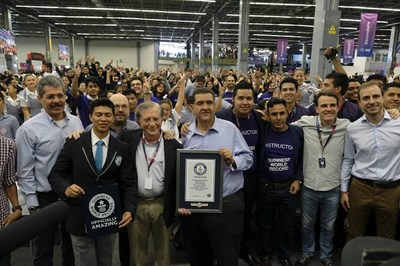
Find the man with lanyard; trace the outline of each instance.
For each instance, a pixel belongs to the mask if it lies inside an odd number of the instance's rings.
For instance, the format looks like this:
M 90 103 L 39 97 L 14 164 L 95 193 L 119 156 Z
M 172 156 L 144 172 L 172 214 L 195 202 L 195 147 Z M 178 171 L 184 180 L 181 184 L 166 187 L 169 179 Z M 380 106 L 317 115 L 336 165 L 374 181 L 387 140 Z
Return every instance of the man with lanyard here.
M 196 122 L 191 124 L 189 128 L 189 132 L 183 139 L 183 144 L 186 149 L 218 150 L 225 162 L 223 177 L 223 212 L 218 214 L 200 213 L 192 213 L 187 209 L 179 208 L 178 211 L 180 218 L 184 241 L 189 254 L 189 261 L 192 266 L 197 266 L 213 265 L 214 257 L 218 265 L 227 266 L 238 265 L 238 260 L 243 227 L 244 211 L 244 203 L 242 191 L 243 183 L 243 171 L 248 170 L 253 163 L 253 156 L 239 130 L 232 123 L 215 117 L 214 112 L 214 95 L 212 91 L 203 87 L 194 91 L 194 101 L 193 112 L 196 117 Z
M 256 265 L 259 263 L 252 253 L 251 246 L 251 227 L 252 209 L 255 201 L 256 189 L 256 182 L 261 170 L 260 155 L 261 150 L 260 137 L 263 136 L 263 124 L 260 116 L 257 112 L 253 110 L 254 98 L 253 85 L 245 81 L 240 81 L 233 90 L 233 108 L 224 110 L 216 113 L 217 117 L 231 122 L 236 125 L 241 132 L 246 142 L 253 154 L 254 162 L 251 168 L 244 172 L 244 183 L 243 188 L 245 207 L 244 226 L 241 247 L 240 257 L 246 261 L 250 265 Z
M 296 103 L 296 98 L 298 90 L 298 84 L 296 79 L 289 77 L 287 77 L 282 80 L 280 84 L 280 97 L 286 101 L 286 106 L 289 113 L 287 121 L 289 123 L 299 120 L 303 115 L 309 115 L 309 110 Z
M 33 213 L 46 206 L 58 200 L 58 197 L 51 188 L 47 177 L 61 150 L 67 136 L 77 130 L 83 130 L 83 126 L 79 118 L 64 112 L 66 98 L 61 79 L 51 75 L 41 78 L 38 84 L 38 97 L 43 107 L 42 112 L 27 121 L 18 129 L 16 137 L 17 157 L 17 164 L 18 184 L 22 194 L 26 200 L 29 212 Z M 32 249 L 33 265 L 43 266 L 44 265 L 52 265 L 54 245 L 54 236 L 57 230 L 57 225 L 46 230 L 46 232 L 32 240 Z M 61 232 L 62 265 L 69 265 L 73 264 L 73 255 L 70 237 L 62 226 Z
M 398 207 L 400 200 L 400 155 L 399 151 L 400 141 L 400 120 L 392 120 L 389 114 L 383 107 L 382 89 L 375 83 L 368 82 L 361 86 L 359 92 L 359 102 L 365 113 L 363 117 L 347 127 L 341 178 L 341 202 L 343 206 L 349 213 L 349 227 L 347 240 L 363 236 L 366 230 L 368 218 L 371 211 L 374 211 L 376 219 L 377 235 L 381 237 L 394 239 L 396 232 L 396 225 L 398 217 Z
M 139 196 L 137 210 L 133 223 L 128 226 L 131 265 L 148 265 L 148 259 L 149 237 L 151 233 L 154 240 L 155 260 L 155 265 L 170 265 L 170 227 L 175 216 L 176 208 L 175 200 L 176 198 L 176 150 L 182 148 L 182 145 L 174 139 L 168 139 L 164 138 L 161 128 L 162 116 L 161 117 L 162 110 L 160 106 L 154 102 L 148 101 L 138 106 L 136 110 L 136 118 L 141 128 L 140 130 L 127 130 L 119 136 L 121 140 L 129 144 L 130 154 L 136 164 L 133 168 L 133 172 L 138 178 L 138 194 Z
M 273 227 L 276 215 L 278 214 L 278 226 L 279 234 L 277 255 L 281 265 L 288 266 L 292 265 L 290 258 L 293 245 L 293 238 L 295 225 L 298 196 L 303 178 L 303 130 L 297 126 L 287 124 L 287 118 L 288 114 L 285 100 L 277 98 L 271 98 L 267 104 L 267 115 L 270 123 L 266 124 L 262 141 L 263 145 L 262 162 L 263 175 L 259 180 L 259 184 L 257 187 L 257 201 L 259 228 L 261 236 L 261 266 L 271 266 L 271 236 L 274 229 Z
M 316 97 L 314 103 L 319 116 L 304 116 L 293 124 L 303 127 L 304 135 L 304 154 L 303 163 L 304 181 L 301 194 L 302 204 L 302 255 L 297 261 L 295 265 L 298 266 L 308 265 L 314 255 L 315 247 L 315 239 L 314 228 L 318 209 L 320 209 L 321 215 L 320 250 L 320 265 L 333 265 L 332 261 L 334 229 L 335 221 L 339 205 L 340 191 L 340 173 L 343 150 L 344 150 L 344 137 L 346 128 L 350 122 L 346 119 L 338 119 L 337 116 L 339 102 L 337 97 L 334 93 L 327 91 L 322 91 Z

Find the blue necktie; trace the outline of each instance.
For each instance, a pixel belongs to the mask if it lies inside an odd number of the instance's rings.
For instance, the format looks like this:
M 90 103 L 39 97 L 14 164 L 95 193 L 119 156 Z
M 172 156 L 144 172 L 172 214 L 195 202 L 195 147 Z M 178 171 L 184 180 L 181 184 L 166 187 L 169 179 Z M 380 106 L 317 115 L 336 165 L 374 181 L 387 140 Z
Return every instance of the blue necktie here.
M 102 145 L 103 147 L 104 143 L 102 140 L 99 140 L 96 144 L 97 147 L 95 157 L 95 161 L 97 172 L 100 173 L 102 168 L 103 156 L 103 150 Z

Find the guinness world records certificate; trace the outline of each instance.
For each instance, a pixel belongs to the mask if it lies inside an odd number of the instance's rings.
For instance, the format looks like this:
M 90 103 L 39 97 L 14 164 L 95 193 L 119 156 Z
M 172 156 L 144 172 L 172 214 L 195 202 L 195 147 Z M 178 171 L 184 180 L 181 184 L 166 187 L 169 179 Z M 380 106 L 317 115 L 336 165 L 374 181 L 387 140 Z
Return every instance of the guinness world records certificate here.
M 177 170 L 177 208 L 184 208 L 188 209 L 192 212 L 211 213 L 221 213 L 223 200 L 222 192 L 223 180 L 223 168 L 224 166 L 222 158 L 218 151 L 212 150 L 192 150 L 178 149 Z

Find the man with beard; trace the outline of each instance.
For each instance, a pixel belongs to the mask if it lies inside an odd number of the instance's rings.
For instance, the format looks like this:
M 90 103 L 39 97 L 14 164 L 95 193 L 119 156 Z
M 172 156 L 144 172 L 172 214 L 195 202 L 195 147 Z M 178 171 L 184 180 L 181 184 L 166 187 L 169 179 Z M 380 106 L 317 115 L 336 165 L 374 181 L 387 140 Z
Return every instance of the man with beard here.
M 115 118 L 111 126 L 110 131 L 111 135 L 115 137 L 116 137 L 122 132 L 128 129 L 139 129 L 139 127 L 137 123 L 133 121 L 128 120 L 129 114 L 129 105 L 128 100 L 126 96 L 121 94 L 115 94 L 109 98 L 113 103 L 115 108 L 114 118 L 115 116 Z M 89 126 L 85 128 L 85 131 L 89 131 L 92 127 L 92 123 Z

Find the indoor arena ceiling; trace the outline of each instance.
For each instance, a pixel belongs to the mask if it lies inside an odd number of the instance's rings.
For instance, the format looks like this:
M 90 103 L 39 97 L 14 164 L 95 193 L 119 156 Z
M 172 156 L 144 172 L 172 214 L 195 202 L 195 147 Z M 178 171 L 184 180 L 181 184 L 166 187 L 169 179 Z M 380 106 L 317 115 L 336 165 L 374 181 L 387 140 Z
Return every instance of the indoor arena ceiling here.
M 199 29 L 203 27 L 205 34 L 205 41 L 210 43 L 212 36 L 212 17 L 214 13 L 218 14 L 220 43 L 231 44 L 238 44 L 239 20 L 239 0 L 228 1 L 224 0 L 2 0 L 1 2 L 11 9 L 12 21 L 12 28 L 17 37 L 44 37 L 44 31 L 46 23 L 52 27 L 52 36 L 56 38 L 66 37 L 67 33 L 71 33 L 77 38 L 100 39 L 158 40 L 163 41 L 184 42 L 194 36 L 197 43 Z M 249 36 L 250 47 L 267 48 L 275 49 L 277 37 L 288 37 L 290 45 L 306 42 L 311 43 L 314 22 L 315 0 L 298 0 L 294 1 L 270 0 L 251 0 L 250 5 Z M 391 25 L 400 24 L 400 0 L 340 0 L 338 9 L 342 12 L 339 33 L 342 38 L 353 37 L 357 38 L 360 16 L 362 12 L 378 13 L 378 19 L 375 48 L 387 48 L 390 37 Z

